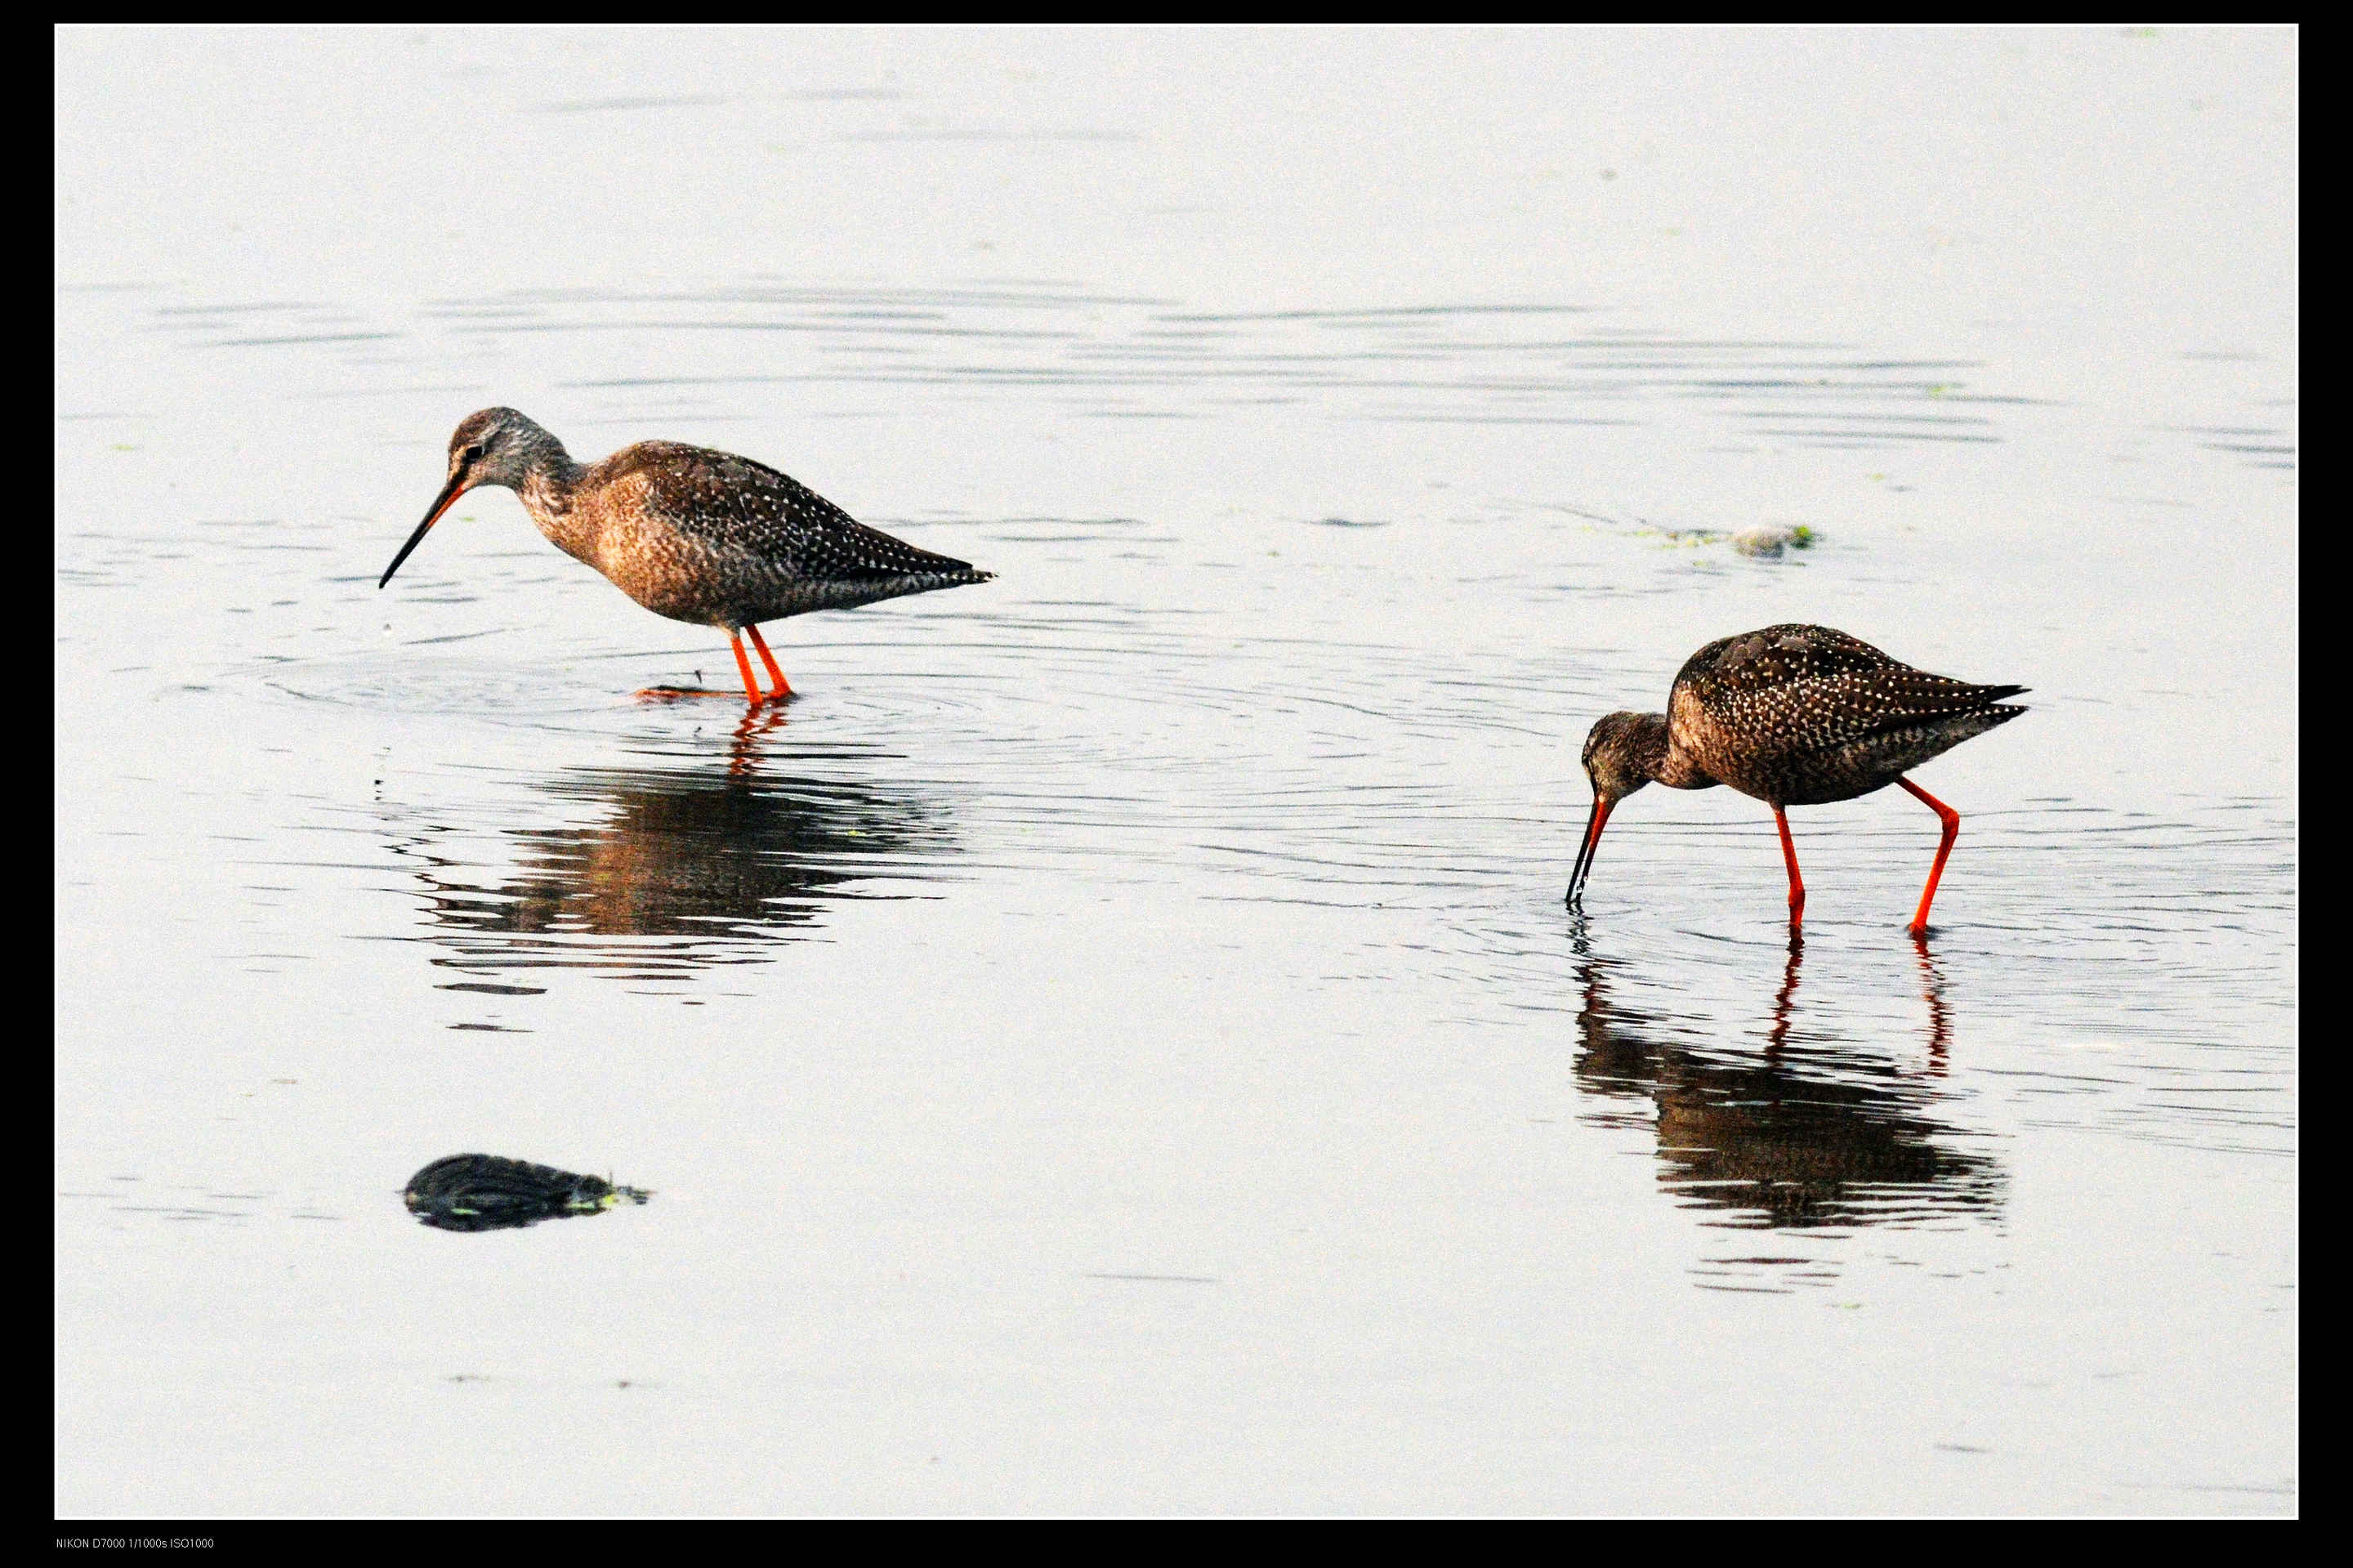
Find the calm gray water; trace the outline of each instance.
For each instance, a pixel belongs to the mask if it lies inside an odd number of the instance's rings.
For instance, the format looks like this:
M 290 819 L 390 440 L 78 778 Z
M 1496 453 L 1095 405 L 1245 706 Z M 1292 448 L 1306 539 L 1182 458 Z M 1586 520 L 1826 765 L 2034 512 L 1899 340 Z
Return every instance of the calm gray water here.
M 57 465 L 58 1509 L 63 1515 L 1593 1511 L 2280 1513 L 2296 1510 L 2295 34 L 2160 29 L 1965 33 L 61 32 Z M 587 456 L 660 435 L 776 463 L 869 523 L 998 572 L 997 582 L 770 628 L 799 700 L 747 722 L 739 702 L 636 703 L 641 686 L 733 680 L 722 638 L 652 617 L 541 540 L 506 492 L 469 495 L 382 593 L 375 580 L 437 491 L 459 417 L 516 405 Z M 1965 820 L 1926 943 L 1905 937 L 1936 822 L 1900 791 L 1795 814 L 1810 904 L 1793 947 L 1770 812 L 1730 791 L 1642 793 L 1613 819 L 1581 920 L 1560 903 L 1588 799 L 1577 751 L 1600 713 L 1651 706 L 1699 643 L 1781 619 L 1827 621 L 1937 672 L 2031 686 L 2031 713 L 1921 772 Z M 650 1188 L 648 1205 L 491 1234 L 419 1227 L 399 1196 L 418 1166 L 479 1150 Z M 1726 534 L 1804 524 L 1815 545 L 1757 559 Z

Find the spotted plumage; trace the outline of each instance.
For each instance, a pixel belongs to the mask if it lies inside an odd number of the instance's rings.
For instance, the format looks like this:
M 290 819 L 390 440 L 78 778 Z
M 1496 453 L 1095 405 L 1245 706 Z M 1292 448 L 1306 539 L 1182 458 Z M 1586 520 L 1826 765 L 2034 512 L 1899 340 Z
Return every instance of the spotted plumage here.
M 458 495 L 486 483 L 512 488 L 541 532 L 559 548 L 599 571 L 642 606 L 669 618 L 727 630 L 750 698 L 756 703 L 790 693 L 757 630 L 758 623 L 821 609 L 849 608 L 934 589 L 990 581 L 994 574 L 914 546 L 857 522 L 831 503 L 775 469 L 733 454 L 668 441 L 637 442 L 592 465 L 577 464 L 551 433 L 514 409 L 481 409 L 461 422 L 450 440 L 448 477 L 439 499 L 383 576 L 383 586 Z M 748 630 L 779 689 L 763 698 L 736 635 Z
M 842 608 L 991 578 L 966 563 L 918 548 L 857 522 L 822 497 L 779 471 L 732 454 L 670 442 L 649 441 L 628 447 L 585 471 L 573 507 L 595 521 L 597 556 L 590 561 L 645 606 L 669 617 L 730 629 L 818 609 Z
M 1792 919 L 1802 910 L 1804 895 L 1784 813 L 1787 807 L 1848 800 L 1898 783 L 1937 810 L 1947 831 L 1913 927 L 1924 931 L 1928 908 L 1957 828 L 1958 817 L 1903 776 L 1931 758 L 2027 711 L 2001 701 L 2026 690 L 2022 686 L 1975 684 L 1916 670 L 1844 633 L 1821 626 L 1788 623 L 1720 640 L 1694 652 L 1675 677 L 1665 714 L 1619 713 L 1598 721 L 1588 736 L 1582 759 L 1594 790 L 1594 806 L 1568 896 L 1576 903 L 1604 823 L 1619 800 L 1652 781 L 1684 789 L 1726 785 L 1774 808 L 1790 874 Z
M 1671 691 L 1667 720 L 1672 769 L 1691 769 L 1777 807 L 1837 801 L 1872 792 L 1962 741 L 2026 711 L 2000 702 L 2024 690 L 2021 686 L 1973 684 L 1915 669 L 1842 632 L 1820 626 L 1785 623 L 1710 643 L 1687 660 Z

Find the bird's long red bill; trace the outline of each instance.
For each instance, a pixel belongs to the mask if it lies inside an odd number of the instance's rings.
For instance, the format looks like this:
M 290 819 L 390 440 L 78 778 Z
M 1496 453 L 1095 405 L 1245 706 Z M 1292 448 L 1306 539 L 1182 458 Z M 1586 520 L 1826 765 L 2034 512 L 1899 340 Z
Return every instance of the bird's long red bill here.
M 1589 874 L 1599 837 L 1612 809 L 1612 803 L 1597 793 L 1588 815 L 1588 822 L 1574 868 L 1566 900 L 1568 906 L 1577 907 L 1582 885 Z
M 379 588 L 383 588 L 421 542 L 440 516 L 469 487 L 463 474 L 450 478 L 422 522 L 406 540 L 379 580 Z

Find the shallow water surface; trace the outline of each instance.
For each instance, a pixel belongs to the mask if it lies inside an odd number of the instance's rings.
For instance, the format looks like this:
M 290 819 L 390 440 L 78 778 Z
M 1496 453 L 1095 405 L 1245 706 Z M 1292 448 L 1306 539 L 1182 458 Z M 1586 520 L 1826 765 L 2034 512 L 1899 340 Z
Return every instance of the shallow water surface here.
M 2278 1513 L 2296 1508 L 2294 35 L 2084 34 L 61 34 L 58 602 L 58 1510 L 66 1514 L 1785 1511 Z M 651 617 L 537 537 L 504 492 L 470 494 L 381 593 L 375 579 L 438 486 L 455 420 L 497 402 L 523 408 L 586 458 L 654 435 L 736 449 L 997 581 L 770 628 L 798 698 L 778 711 L 632 694 L 733 679 L 721 638 Z M 1926 940 L 1905 935 L 1937 824 L 1900 791 L 1795 814 L 1810 902 L 1793 941 L 1770 811 L 1729 791 L 1640 793 L 1612 818 L 1580 916 L 1561 905 L 1587 799 L 1577 747 L 1601 713 L 1656 706 L 1693 648 L 1782 619 L 1829 622 L 1941 673 L 2030 685 L 2029 715 L 1923 770 L 1965 821 Z M 654 1194 L 585 1223 L 452 1234 L 409 1217 L 403 1181 L 463 1150 L 616 1176 Z M 1745 556 L 1732 533 L 1803 525 L 1808 546 Z

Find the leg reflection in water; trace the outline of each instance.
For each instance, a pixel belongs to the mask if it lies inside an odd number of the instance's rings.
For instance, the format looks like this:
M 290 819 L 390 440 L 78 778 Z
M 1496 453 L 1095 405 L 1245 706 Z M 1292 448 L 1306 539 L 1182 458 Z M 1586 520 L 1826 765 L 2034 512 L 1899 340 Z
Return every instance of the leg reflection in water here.
M 1941 1077 L 1947 1070 L 1947 1051 L 1950 1036 L 1950 1019 L 1944 995 L 1944 980 L 1930 952 L 1926 932 L 1914 932 L 1912 938 L 1924 986 L 1924 997 L 1927 1008 L 1930 1030 L 1928 1051 L 1931 1073 Z
M 832 754 L 795 759 L 796 773 L 781 775 L 762 747 L 785 720 L 774 705 L 749 715 L 733 731 L 723 765 L 714 758 L 698 766 L 568 768 L 503 792 L 470 821 L 441 802 L 393 842 L 394 853 L 415 871 L 426 892 L 423 937 L 446 949 L 437 962 L 469 972 L 555 967 L 600 969 L 616 974 L 672 973 L 713 964 L 772 961 L 780 942 L 818 924 L 828 907 L 846 898 L 928 896 L 960 853 L 948 802 L 925 787 L 843 777 L 859 760 Z
M 1788 931 L 1788 957 L 1782 981 L 1774 1001 L 1772 1022 L 1768 1030 L 1767 1059 L 1775 1062 L 1786 1042 L 1802 960 L 1803 942 L 1800 927 L 1793 923 Z
M 1923 972 L 1929 978 L 1929 1069 L 1905 1068 L 1880 1047 L 1844 1045 L 1813 1023 L 1791 1040 L 1803 945 L 1793 932 L 1762 1048 L 1713 1043 L 1722 1024 L 1704 1015 L 1639 1012 L 1612 999 L 1612 989 L 1638 980 L 1628 962 L 1595 954 L 1579 931 L 1573 937 L 1582 990 L 1576 1080 L 1596 1103 L 1588 1119 L 1610 1125 L 1655 1127 L 1660 1184 L 1687 1206 L 1725 1212 L 1729 1224 L 1778 1226 L 1853 1225 L 1915 1222 L 1934 1215 L 1998 1213 L 2006 1194 L 2006 1177 L 1995 1160 L 1962 1147 L 1968 1135 L 1935 1115 L 1949 1025 L 1940 979 L 1923 955 Z M 1629 1116 L 1627 1107 L 1647 1101 L 1651 1117 Z
M 748 779 L 754 773 L 760 757 L 756 742 L 786 724 L 786 719 L 784 706 L 771 705 L 749 708 L 734 726 L 729 771 L 733 776 Z

